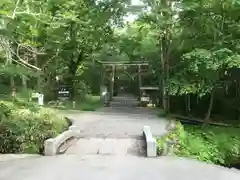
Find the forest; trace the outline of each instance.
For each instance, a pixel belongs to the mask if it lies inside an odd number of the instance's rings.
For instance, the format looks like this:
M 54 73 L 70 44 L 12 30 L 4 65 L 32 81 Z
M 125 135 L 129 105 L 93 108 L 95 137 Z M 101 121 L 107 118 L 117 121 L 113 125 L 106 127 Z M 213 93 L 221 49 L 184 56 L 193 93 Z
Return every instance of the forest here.
M 56 101 L 56 90 L 60 83 L 71 88 L 71 100 L 84 99 L 86 95 L 99 95 L 101 69 L 96 62 L 101 61 L 127 61 L 132 62 L 141 60 L 149 62 L 149 72 L 146 77 L 152 85 L 160 87 L 158 94 L 160 101 L 160 106 L 168 116 L 168 114 L 200 119 L 206 124 L 210 122 L 219 122 L 236 127 L 240 125 L 240 33 L 240 0 L 144 0 L 144 7 L 128 7 L 129 1 L 120 0 L 1 0 L 0 5 L 0 94 L 3 99 L 10 95 L 16 90 L 17 94 L 27 94 L 31 91 L 43 93 L 46 101 Z M 124 18 L 127 13 L 137 11 L 139 16 L 132 22 L 125 22 Z

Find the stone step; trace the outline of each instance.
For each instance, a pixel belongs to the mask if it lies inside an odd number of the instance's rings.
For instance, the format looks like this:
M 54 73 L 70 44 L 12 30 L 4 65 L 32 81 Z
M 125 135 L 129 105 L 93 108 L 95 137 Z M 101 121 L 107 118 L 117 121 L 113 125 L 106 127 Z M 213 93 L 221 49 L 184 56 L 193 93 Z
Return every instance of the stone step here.
M 118 104 L 130 104 L 139 103 L 139 101 L 135 100 L 133 101 L 111 101 L 111 103 Z
M 113 98 L 113 101 L 138 101 L 138 99 L 136 98 Z
M 117 139 L 109 138 L 105 139 L 101 138 L 90 138 L 88 139 L 84 138 L 80 138 L 77 143 L 69 148 L 66 152 L 65 154 L 84 155 L 97 155 L 95 154 L 104 155 L 108 155 L 123 156 L 130 155 L 141 156 L 145 155 L 145 147 L 144 140 L 134 139 Z
M 110 107 L 136 107 L 139 105 L 137 104 L 129 104 L 131 105 L 127 104 L 110 104 Z
M 139 105 L 141 103 L 139 101 L 135 101 L 127 102 L 129 101 L 124 102 L 126 101 L 121 102 L 117 101 L 119 102 L 113 101 L 111 103 L 110 101 L 110 106 L 121 106 L 126 107 L 124 106 L 129 107 L 134 107 Z

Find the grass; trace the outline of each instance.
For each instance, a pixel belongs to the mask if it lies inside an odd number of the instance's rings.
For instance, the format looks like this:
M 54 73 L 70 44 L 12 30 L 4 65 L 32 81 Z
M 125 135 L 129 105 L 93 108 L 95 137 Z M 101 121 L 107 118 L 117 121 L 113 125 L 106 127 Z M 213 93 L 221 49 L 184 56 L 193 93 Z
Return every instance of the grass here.
M 84 100 L 80 100 L 80 98 L 76 98 L 75 104 L 75 108 L 73 108 L 73 102 L 69 100 L 59 101 L 55 101 L 45 102 L 45 103 L 44 107 L 48 108 L 52 108 L 62 110 L 71 110 L 90 111 L 95 111 L 99 108 L 103 106 L 102 105 L 100 101 L 100 96 L 86 95 L 85 99 Z M 29 98 L 29 91 L 23 91 L 23 90 L 17 93 L 17 97 L 21 97 L 22 98 L 18 98 L 23 102 L 27 102 Z M 10 92 L 7 94 L 0 94 L 0 100 L 3 100 L 11 106 L 12 101 Z M 37 99 L 36 99 L 32 101 L 37 103 Z
M 52 106 L 50 102 L 47 106 L 47 107 L 51 107 L 56 108 L 62 110 L 73 110 L 90 111 L 95 111 L 99 108 L 101 107 L 100 97 L 98 96 L 87 95 L 84 101 L 80 101 L 76 100 L 75 103 L 75 108 L 73 108 L 73 102 L 68 100 L 62 101 L 62 103 L 60 104 L 54 104 L 54 101 Z

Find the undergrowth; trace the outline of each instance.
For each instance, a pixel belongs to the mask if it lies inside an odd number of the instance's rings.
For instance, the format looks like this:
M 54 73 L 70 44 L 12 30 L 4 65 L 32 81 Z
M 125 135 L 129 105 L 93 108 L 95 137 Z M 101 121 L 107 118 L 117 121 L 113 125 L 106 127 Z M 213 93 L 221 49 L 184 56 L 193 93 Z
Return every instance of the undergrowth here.
M 75 108 L 73 108 L 73 102 L 68 100 L 62 101 L 50 101 L 47 106 L 63 110 L 68 110 L 72 109 L 84 111 L 96 111 L 97 109 L 101 107 L 100 97 L 99 96 L 95 96 L 88 95 L 85 99 L 80 101 L 80 100 L 77 99 L 75 102 Z
M 54 137 L 66 129 L 68 125 L 66 120 L 62 117 L 58 117 L 56 112 L 50 109 L 40 107 L 33 103 L 24 101 L 20 99 L 16 99 L 15 101 L 0 101 L 0 153 L 42 153 L 44 141 L 49 138 Z
M 239 128 L 227 127 L 208 126 L 202 127 L 198 125 L 182 125 L 178 121 L 175 131 L 157 140 L 158 148 L 158 154 L 161 154 L 162 150 L 167 139 L 173 140 L 177 140 L 178 144 L 174 145 L 174 149 L 173 153 L 178 156 L 194 158 L 205 162 L 212 163 L 220 165 L 229 165 L 233 163 L 239 162 L 240 158 L 240 141 Z

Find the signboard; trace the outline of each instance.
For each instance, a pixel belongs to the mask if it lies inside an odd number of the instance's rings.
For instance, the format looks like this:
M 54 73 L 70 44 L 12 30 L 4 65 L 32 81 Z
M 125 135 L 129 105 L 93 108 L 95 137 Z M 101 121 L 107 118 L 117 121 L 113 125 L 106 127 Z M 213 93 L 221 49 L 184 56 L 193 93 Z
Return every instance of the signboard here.
M 141 101 L 144 102 L 149 102 L 150 100 L 150 98 L 148 97 L 141 97 Z
M 38 99 L 38 104 L 41 106 L 45 105 L 44 104 L 44 95 L 43 94 L 39 94 Z
M 32 93 L 31 99 L 32 98 L 37 98 L 38 100 L 38 105 L 43 106 L 44 104 L 44 95 L 39 93 Z
M 38 98 L 39 97 L 39 93 L 32 93 L 32 98 Z
M 66 99 L 70 98 L 71 94 L 70 92 L 70 88 L 68 87 L 59 87 L 57 91 L 57 94 L 58 98 L 62 99 Z

